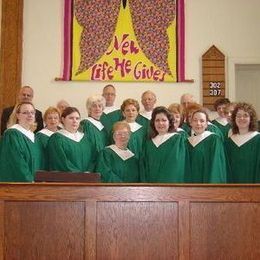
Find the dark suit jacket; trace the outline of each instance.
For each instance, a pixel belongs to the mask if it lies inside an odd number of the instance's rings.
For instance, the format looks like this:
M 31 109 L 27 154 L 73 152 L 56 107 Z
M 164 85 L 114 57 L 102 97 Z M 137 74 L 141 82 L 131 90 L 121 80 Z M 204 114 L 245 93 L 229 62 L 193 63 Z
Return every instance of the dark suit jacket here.
M 3 110 L 1 118 L 1 135 L 3 135 L 3 133 L 6 129 L 7 127 L 7 123 L 10 116 L 14 108 L 14 106 L 3 109 Z M 35 116 L 37 124 L 37 130 L 36 128 L 35 133 L 43 128 L 43 122 L 42 115 L 41 111 L 40 111 L 36 109 L 36 114 Z

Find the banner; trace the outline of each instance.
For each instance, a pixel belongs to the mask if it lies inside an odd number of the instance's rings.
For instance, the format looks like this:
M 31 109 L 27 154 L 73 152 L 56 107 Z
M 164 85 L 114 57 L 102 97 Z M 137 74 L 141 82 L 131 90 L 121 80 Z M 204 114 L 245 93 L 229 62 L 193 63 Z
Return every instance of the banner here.
M 184 0 L 87 0 L 65 0 L 64 5 L 64 64 L 62 80 L 118 81 L 136 81 L 149 82 L 154 81 L 163 82 L 174 82 L 185 81 L 184 60 Z

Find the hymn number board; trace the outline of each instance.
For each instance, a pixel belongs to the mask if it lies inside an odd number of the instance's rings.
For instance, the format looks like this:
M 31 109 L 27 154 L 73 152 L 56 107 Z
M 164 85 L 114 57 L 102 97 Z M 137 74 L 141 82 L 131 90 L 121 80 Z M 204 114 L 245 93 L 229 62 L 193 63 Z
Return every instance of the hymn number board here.
M 214 111 L 214 103 L 217 99 L 225 97 L 225 55 L 221 52 L 213 45 L 207 52 L 203 54 L 202 59 L 202 73 L 203 95 L 203 106 L 204 106 Z

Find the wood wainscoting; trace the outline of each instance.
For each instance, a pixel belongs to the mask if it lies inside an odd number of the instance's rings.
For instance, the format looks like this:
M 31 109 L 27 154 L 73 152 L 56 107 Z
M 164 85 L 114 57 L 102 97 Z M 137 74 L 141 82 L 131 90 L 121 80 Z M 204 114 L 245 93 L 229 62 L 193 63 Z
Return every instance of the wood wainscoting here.
M 76 259 L 132 259 L 211 259 L 260 259 L 260 185 L 127 185 L 38 183 L 36 184 L 0 184 L 0 259 Z

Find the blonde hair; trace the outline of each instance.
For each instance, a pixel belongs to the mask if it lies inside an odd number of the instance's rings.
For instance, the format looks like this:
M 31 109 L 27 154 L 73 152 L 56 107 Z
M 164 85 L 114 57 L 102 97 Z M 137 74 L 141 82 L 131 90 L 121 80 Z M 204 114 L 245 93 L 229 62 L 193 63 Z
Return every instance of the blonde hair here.
M 45 123 L 47 119 L 47 117 L 48 115 L 53 113 L 57 113 L 59 117 L 60 120 L 61 116 L 59 110 L 55 107 L 49 106 L 51 107 L 48 107 L 44 114 L 43 119 Z
M 22 103 L 17 103 L 14 107 L 14 108 L 11 114 L 7 123 L 7 128 L 9 128 L 14 125 L 18 123 L 17 114 L 19 113 L 22 106 L 23 105 L 27 105 L 25 104 L 31 105 L 34 109 L 35 110 L 36 110 L 34 106 L 31 102 L 20 102 Z M 30 131 L 34 132 L 37 128 L 37 122 L 34 122 L 30 127 Z
M 130 134 L 131 130 L 131 129 L 128 123 L 124 121 L 119 121 L 115 123 L 114 124 L 112 130 L 113 133 L 119 129 L 126 128 L 127 128 L 127 129 Z

